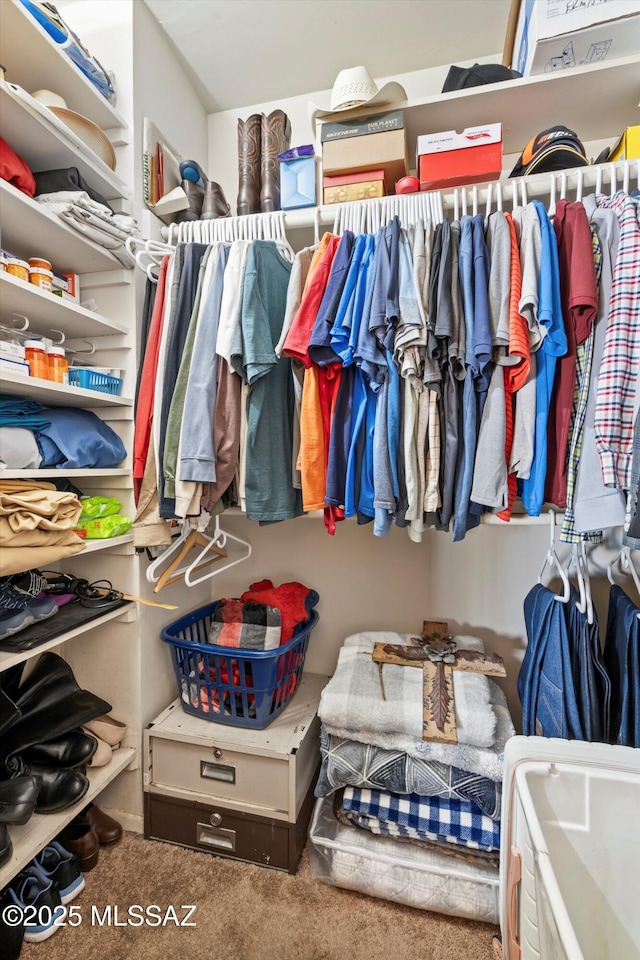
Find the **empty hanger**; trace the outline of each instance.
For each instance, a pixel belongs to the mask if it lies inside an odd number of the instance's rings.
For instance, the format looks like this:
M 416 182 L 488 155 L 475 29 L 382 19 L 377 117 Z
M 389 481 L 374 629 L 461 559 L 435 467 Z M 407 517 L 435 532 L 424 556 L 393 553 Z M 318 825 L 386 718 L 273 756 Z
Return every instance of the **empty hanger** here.
M 216 516 L 214 534 L 209 545 L 205 546 L 185 572 L 184 579 L 187 586 L 194 586 L 217 575 L 246 560 L 252 555 L 252 548 L 250 543 L 239 537 L 221 529 L 219 523 L 219 517 Z M 237 558 L 230 558 L 229 562 L 221 564 L 211 571 L 196 578 L 194 574 L 208 564 L 207 555 L 210 550 L 223 550 L 223 556 L 227 557 L 225 547 L 230 540 L 240 544 L 246 548 L 244 554 Z
M 615 584 L 615 580 L 613 571 L 616 564 L 619 562 L 620 570 L 625 574 L 631 576 L 637 592 L 640 596 L 640 574 L 634 564 L 631 556 L 632 550 L 627 546 L 623 546 L 618 552 L 607 566 L 607 576 L 611 585 Z M 640 621 L 640 611 L 637 616 Z
M 183 540 L 181 547 L 175 557 L 159 576 L 154 588 L 155 594 L 165 587 L 185 578 L 188 572 L 194 572 L 209 566 L 227 556 L 223 546 L 218 545 L 213 538 L 208 537 L 200 530 L 192 529 Z M 204 547 L 196 561 L 181 567 L 181 563 L 195 547 Z
M 555 595 L 555 600 L 565 603 L 567 603 L 570 597 L 570 585 L 568 577 L 557 555 L 555 548 L 555 525 L 556 519 L 554 510 L 549 510 L 550 524 L 550 537 L 548 549 L 538 578 L 538 583 L 542 583 L 542 576 L 547 566 L 556 570 L 563 584 L 563 593 Z

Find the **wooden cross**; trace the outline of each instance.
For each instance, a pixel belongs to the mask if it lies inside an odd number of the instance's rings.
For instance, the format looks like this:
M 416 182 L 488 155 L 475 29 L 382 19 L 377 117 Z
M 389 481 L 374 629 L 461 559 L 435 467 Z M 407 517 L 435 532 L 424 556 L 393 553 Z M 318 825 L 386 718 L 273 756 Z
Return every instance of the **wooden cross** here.
M 375 643 L 373 661 L 381 664 L 386 663 L 404 666 L 423 667 L 423 739 L 446 743 L 457 743 L 457 737 L 453 683 L 453 670 L 478 673 L 490 676 L 506 676 L 503 660 L 497 655 L 462 649 L 457 649 L 454 639 L 448 632 L 448 624 L 444 622 L 424 621 L 421 638 L 413 638 L 418 645 L 409 646 Z

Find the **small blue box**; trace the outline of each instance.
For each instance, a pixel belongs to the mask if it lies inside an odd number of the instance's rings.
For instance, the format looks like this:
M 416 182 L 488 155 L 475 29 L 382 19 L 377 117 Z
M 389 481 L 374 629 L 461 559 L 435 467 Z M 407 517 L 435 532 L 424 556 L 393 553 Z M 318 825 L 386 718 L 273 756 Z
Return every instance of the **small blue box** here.
M 316 174 L 315 157 L 305 157 L 299 159 L 287 161 L 280 161 L 280 171 L 281 209 L 284 210 L 316 206 Z

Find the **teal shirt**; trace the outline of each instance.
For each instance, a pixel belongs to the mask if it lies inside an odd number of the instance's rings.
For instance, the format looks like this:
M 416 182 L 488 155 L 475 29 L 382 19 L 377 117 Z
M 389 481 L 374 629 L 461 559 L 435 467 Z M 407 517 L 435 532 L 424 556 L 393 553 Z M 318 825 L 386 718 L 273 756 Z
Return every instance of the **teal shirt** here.
M 243 287 L 241 316 L 243 373 L 250 387 L 247 412 L 247 440 L 245 492 L 247 518 L 269 522 L 294 518 L 302 513 L 300 490 L 293 489 L 291 469 L 294 415 L 294 393 L 290 357 L 276 357 L 275 349 L 282 331 L 291 266 L 280 254 L 272 241 L 260 240 L 253 242 L 248 252 Z

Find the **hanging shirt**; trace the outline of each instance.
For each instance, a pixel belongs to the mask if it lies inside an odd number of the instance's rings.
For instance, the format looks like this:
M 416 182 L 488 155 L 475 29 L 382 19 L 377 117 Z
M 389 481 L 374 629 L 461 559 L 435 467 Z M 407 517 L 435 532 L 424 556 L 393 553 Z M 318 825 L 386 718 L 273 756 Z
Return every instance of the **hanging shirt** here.
M 350 231 L 345 231 L 340 240 L 331 265 L 331 269 L 325 290 L 320 303 L 312 329 L 309 341 L 309 359 L 320 366 L 339 362 L 339 358 L 330 345 L 332 327 L 338 310 L 348 273 L 355 240 L 354 234 Z
M 598 377 L 603 355 L 609 320 L 613 276 L 619 244 L 620 228 L 618 218 L 613 210 L 597 207 L 595 195 L 585 197 L 583 202 L 591 223 L 595 228 L 600 241 L 602 278 L 599 287 L 599 306 L 594 328 L 594 338 L 591 376 L 584 420 L 582 447 L 578 464 L 573 506 L 575 529 L 577 533 L 595 532 L 614 526 L 619 526 L 624 522 L 625 506 L 623 493 L 614 487 L 607 487 L 603 480 L 600 458 L 597 445 L 595 425 L 596 400 L 598 389 Z
M 289 356 L 302 361 L 307 368 L 312 365 L 309 356 L 309 341 L 316 317 L 326 289 L 334 257 L 340 242 L 340 237 L 330 235 L 322 256 L 317 267 L 312 274 L 295 317 L 283 345 L 283 352 Z
M 247 415 L 246 510 L 248 519 L 271 521 L 289 519 L 302 513 L 299 491 L 294 490 L 291 480 L 291 455 L 293 436 L 294 401 L 290 360 L 285 357 L 278 359 L 275 352 L 282 328 L 291 266 L 279 253 L 273 241 L 252 241 L 247 257 L 241 319 L 244 376 L 250 388 Z
M 570 423 L 576 383 L 576 347 L 583 344 L 589 335 L 597 313 L 598 297 L 594 265 L 591 233 L 584 207 L 581 202 L 571 203 L 560 199 L 552 222 L 558 243 L 561 297 L 567 345 L 567 351 L 558 362 L 553 391 L 548 428 L 548 466 L 545 487 L 545 500 L 561 508 L 566 507 L 567 470 L 566 470 Z
M 544 205 L 534 199 L 541 225 L 541 263 L 538 299 L 538 321 L 546 327 L 547 333 L 536 354 L 536 423 L 534 457 L 529 478 L 523 481 L 522 498 L 527 513 L 531 516 L 539 516 L 544 500 L 544 490 L 547 467 L 547 426 L 557 358 L 566 352 L 567 344 L 561 308 L 558 254 L 556 238 Z
M 598 196 L 598 206 L 614 210 L 620 222 L 620 238 L 612 285 L 610 313 L 603 355 L 599 373 L 595 418 L 596 439 L 601 462 L 603 479 L 606 485 L 629 489 L 631 478 L 632 442 L 636 392 L 640 359 L 640 277 L 640 201 L 619 191 L 612 197 Z

